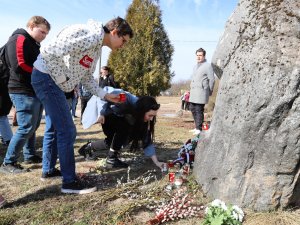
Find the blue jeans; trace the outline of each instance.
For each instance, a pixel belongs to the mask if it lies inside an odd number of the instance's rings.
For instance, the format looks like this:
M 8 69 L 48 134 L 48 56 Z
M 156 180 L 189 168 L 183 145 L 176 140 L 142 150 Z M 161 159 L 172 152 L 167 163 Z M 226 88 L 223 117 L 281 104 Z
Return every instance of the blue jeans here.
M 10 97 L 16 109 L 17 120 L 18 122 L 18 127 L 9 144 L 4 161 L 5 164 L 9 164 L 17 162 L 18 157 L 21 150 L 23 149 L 24 160 L 28 160 L 35 155 L 35 138 L 36 140 L 35 132 L 39 126 L 42 116 L 43 108 L 41 103 L 36 96 L 29 96 L 25 94 L 10 94 Z
M 13 135 L 11 127 L 9 123 L 9 121 L 7 115 L 5 116 L 0 116 L 0 133 L 2 137 L 4 142 L 10 141 Z
M 49 151 L 55 149 L 55 141 L 52 140 L 53 136 L 56 138 L 58 155 L 62 174 L 63 178 L 63 183 L 68 183 L 73 182 L 76 178 L 75 170 L 74 145 L 75 140 L 76 136 L 76 130 L 64 92 L 58 87 L 52 79 L 49 74 L 46 74 L 34 69 L 31 76 L 31 83 L 35 91 L 37 96 L 43 104 L 47 116 L 46 125 L 48 127 L 47 131 L 44 137 L 44 141 L 43 145 L 47 146 L 44 151 Z M 42 153 L 45 154 L 54 154 L 54 150 L 52 153 Z M 51 121 L 51 125 L 47 125 L 48 122 Z M 43 161 L 43 167 L 47 163 Z
M 78 98 L 74 96 L 72 99 L 72 103 L 71 112 L 73 117 L 77 116 L 76 115 L 76 109 L 78 101 Z
M 57 148 L 57 142 L 55 130 L 51 120 L 49 116 L 46 113 L 45 118 L 45 123 L 46 123 L 44 135 L 43 144 L 43 155 L 42 160 L 43 158 L 42 165 L 42 173 L 52 173 L 54 170 L 56 164 L 58 151 Z

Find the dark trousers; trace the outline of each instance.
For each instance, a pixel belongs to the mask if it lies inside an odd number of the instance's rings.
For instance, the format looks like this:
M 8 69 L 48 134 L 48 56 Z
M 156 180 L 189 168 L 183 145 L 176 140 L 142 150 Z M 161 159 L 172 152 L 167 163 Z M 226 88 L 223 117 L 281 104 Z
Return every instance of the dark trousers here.
M 120 150 L 123 145 L 127 144 L 127 139 L 128 141 L 129 134 L 131 127 L 128 123 L 124 117 L 119 117 L 113 114 L 106 116 L 105 117 L 105 122 L 102 126 L 103 131 L 106 136 L 105 140 L 107 145 L 112 149 L 116 151 L 117 152 Z
M 192 113 L 194 120 L 195 124 L 195 128 L 201 130 L 202 130 L 202 125 L 204 118 L 204 108 L 205 104 L 201 104 L 191 103 L 190 101 L 190 110 Z
M 190 102 L 189 104 L 189 102 L 185 102 L 185 110 L 188 111 L 189 109 Z
M 186 104 L 184 100 L 182 100 L 181 105 L 181 109 L 184 110 L 185 110 Z
M 92 96 L 86 97 L 82 96 L 81 99 L 81 119 L 82 117 L 82 116 L 86 107 L 88 102 Z

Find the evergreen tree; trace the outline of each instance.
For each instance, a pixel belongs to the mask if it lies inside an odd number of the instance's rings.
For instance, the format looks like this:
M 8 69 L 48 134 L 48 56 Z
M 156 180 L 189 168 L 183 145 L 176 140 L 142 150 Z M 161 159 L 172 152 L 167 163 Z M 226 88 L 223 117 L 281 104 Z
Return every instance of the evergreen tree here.
M 174 49 L 163 26 L 161 18 L 161 11 L 158 6 L 159 0 L 133 0 L 127 11 L 126 21 L 131 25 L 134 32 L 134 37 L 126 44 L 124 48 L 115 53 L 112 52 L 109 57 L 108 64 L 112 70 L 116 80 L 124 90 L 127 90 L 139 96 L 142 95 L 158 96 L 161 91 L 167 90 L 170 86 L 170 81 L 174 74 L 170 71 L 171 63 L 171 59 Z

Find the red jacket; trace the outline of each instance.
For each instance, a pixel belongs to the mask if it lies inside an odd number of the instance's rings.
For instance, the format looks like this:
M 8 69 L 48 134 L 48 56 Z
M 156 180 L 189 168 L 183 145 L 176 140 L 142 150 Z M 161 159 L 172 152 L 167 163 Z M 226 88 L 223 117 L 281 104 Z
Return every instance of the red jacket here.
M 35 95 L 34 91 L 31 85 L 31 73 L 33 68 L 33 64 L 37 57 L 40 51 L 40 44 L 35 41 L 28 33 L 25 29 L 17 29 L 12 35 L 9 42 L 7 44 L 7 56 L 6 60 L 10 68 L 11 68 L 10 73 L 10 77 L 8 85 L 9 93 L 14 93 L 27 94 L 32 96 Z

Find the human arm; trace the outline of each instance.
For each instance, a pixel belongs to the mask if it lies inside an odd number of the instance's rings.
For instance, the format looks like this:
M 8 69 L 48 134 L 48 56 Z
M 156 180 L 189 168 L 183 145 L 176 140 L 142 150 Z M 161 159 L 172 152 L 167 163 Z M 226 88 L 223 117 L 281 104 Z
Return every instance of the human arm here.
M 87 26 L 81 25 L 74 25 L 64 29 L 57 35 L 56 39 L 41 48 L 41 54 L 47 65 L 47 68 L 53 78 L 58 85 L 68 80 L 68 78 L 72 77 L 74 72 L 80 68 L 86 75 L 90 73 L 89 65 L 92 63 L 94 56 L 90 50 L 95 49 L 98 44 L 96 40 L 95 35 Z M 74 57 L 75 55 L 78 59 L 85 59 L 83 63 L 80 60 L 76 66 L 68 66 L 68 63 L 75 59 Z
M 10 38 L 6 45 L 6 51 L 8 59 L 8 63 L 11 70 L 18 74 L 29 76 L 31 75 L 33 67 L 33 63 L 39 53 L 39 45 L 37 44 L 33 44 L 27 37 L 26 39 L 24 35 L 18 34 L 11 37 Z
M 165 163 L 160 161 L 158 161 L 156 153 L 155 155 L 151 156 L 151 158 L 155 165 L 161 169 L 162 171 L 164 168 Z
M 209 63 L 208 71 L 207 74 L 209 81 L 210 94 L 211 96 L 214 88 L 214 86 L 215 78 L 213 68 Z
M 100 115 L 97 121 L 98 122 L 102 124 L 106 123 L 105 122 L 105 117 L 102 115 Z
M 152 144 L 148 145 L 148 146 L 144 148 L 144 152 L 145 156 L 150 157 L 155 165 L 161 169 L 163 169 L 165 163 L 158 160 L 155 150 L 155 148 L 154 144 Z

